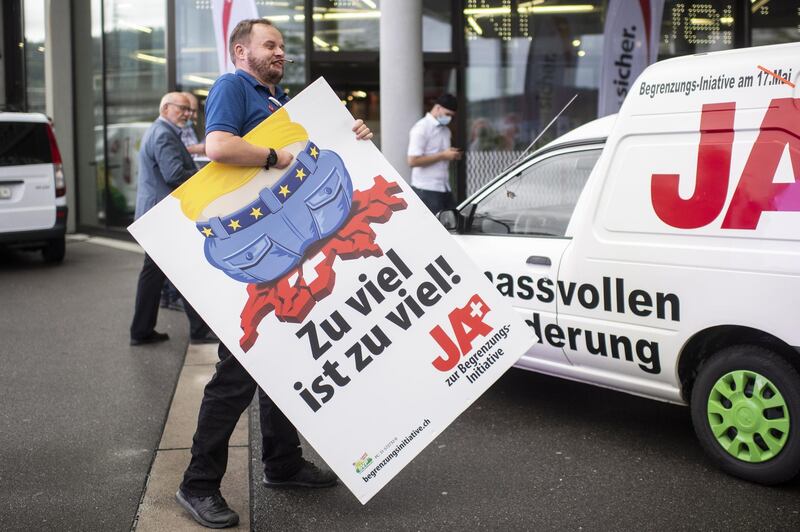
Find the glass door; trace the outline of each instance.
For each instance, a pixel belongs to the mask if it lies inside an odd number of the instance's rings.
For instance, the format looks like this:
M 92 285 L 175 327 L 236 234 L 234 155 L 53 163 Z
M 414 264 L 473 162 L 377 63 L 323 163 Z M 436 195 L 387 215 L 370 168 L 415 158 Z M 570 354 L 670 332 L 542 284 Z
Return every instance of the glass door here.
M 165 46 L 166 0 L 105 0 L 104 7 L 105 48 L 105 108 L 106 120 L 105 131 L 107 178 L 106 205 L 106 224 L 111 227 L 125 227 L 132 222 L 135 208 L 138 167 L 138 153 L 144 132 L 157 117 L 160 99 L 167 92 L 166 51 Z
M 75 26 L 74 39 L 74 56 L 89 58 L 87 61 L 75 61 L 75 135 L 77 150 L 76 168 L 78 185 L 78 226 L 101 227 L 105 225 L 105 184 L 106 180 L 104 118 L 102 9 L 101 0 L 86 0 L 73 3 L 73 18 Z

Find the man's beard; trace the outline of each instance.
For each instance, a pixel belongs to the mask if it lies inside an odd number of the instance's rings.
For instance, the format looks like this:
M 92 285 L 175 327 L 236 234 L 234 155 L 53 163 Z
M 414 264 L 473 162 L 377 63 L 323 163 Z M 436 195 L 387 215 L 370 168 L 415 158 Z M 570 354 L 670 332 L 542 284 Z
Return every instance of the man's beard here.
M 271 59 L 267 59 L 257 60 L 251 57 L 247 58 L 248 67 L 257 74 L 260 79 L 266 83 L 274 85 L 280 82 L 283 76 L 283 70 L 281 69 L 271 68 Z

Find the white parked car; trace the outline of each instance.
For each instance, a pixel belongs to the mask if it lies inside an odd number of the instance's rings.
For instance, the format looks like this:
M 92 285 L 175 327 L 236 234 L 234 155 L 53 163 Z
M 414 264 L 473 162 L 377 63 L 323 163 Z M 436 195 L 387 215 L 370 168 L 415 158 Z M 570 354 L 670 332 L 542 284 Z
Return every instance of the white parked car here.
M 689 405 L 698 439 L 712 460 L 729 473 L 768 485 L 793 479 L 800 470 L 800 243 L 800 100 L 798 85 L 800 43 L 730 51 L 673 59 L 650 66 L 633 86 L 619 114 L 594 121 L 554 141 L 493 180 L 456 209 L 438 216 L 501 292 L 528 321 L 537 343 L 517 362 L 520 367 L 659 400 Z
M 67 214 L 66 189 L 60 154 L 52 128 L 46 116 L 35 113 L 13 113 L 1 112 L 0 117 L 0 245 L 26 249 L 41 249 L 45 260 L 49 262 L 61 262 L 65 253 L 65 238 Z

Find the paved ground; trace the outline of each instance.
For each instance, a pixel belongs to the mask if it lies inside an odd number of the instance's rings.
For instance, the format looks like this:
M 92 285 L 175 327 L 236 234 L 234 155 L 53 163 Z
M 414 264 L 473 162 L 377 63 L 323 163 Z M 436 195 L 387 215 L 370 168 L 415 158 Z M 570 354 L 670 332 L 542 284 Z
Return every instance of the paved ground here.
M 3 406 L 0 415 L 0 527 L 4 530 L 130 530 L 146 479 L 161 433 L 188 341 L 187 318 L 176 312 L 164 312 L 160 324 L 174 338 L 158 346 L 130 348 L 127 340 L 136 280 L 143 255 L 85 243 L 69 242 L 65 262 L 58 266 L 44 266 L 38 254 L 0 254 L 0 394 Z
M 280 492 L 265 489 L 253 482 L 253 530 L 568 530 L 800 530 L 800 484 L 771 489 L 736 480 L 710 467 L 698 447 L 691 426 L 688 409 L 645 400 L 615 392 L 512 369 L 382 491 L 364 507 L 342 485 L 332 490 Z M 258 440 L 251 429 L 251 480 L 260 479 Z M 259 427 L 253 412 L 250 427 Z
M 218 360 L 217 345 L 190 345 L 178 382 L 160 443 L 158 447 L 135 525 L 135 532 L 178 532 L 202 530 L 182 507 L 176 504 L 175 494 L 190 458 L 190 451 L 198 413 L 205 385 L 214 373 L 215 365 Z M 236 530 L 250 530 L 248 467 L 248 416 L 244 415 L 240 420 L 230 440 L 227 471 L 222 483 L 222 491 L 231 507 L 240 512 L 240 521 Z

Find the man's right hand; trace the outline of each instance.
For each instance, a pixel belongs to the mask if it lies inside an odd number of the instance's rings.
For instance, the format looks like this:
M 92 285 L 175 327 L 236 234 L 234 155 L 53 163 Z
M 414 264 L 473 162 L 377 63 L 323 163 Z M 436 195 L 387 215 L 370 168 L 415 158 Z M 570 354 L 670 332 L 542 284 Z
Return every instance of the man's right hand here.
M 460 160 L 462 157 L 462 151 L 457 148 L 451 147 L 439 153 L 443 161 L 444 160 L 451 161 L 456 160 Z
M 280 169 L 284 169 L 289 166 L 294 158 L 291 152 L 283 149 L 276 149 L 277 161 L 273 168 Z

